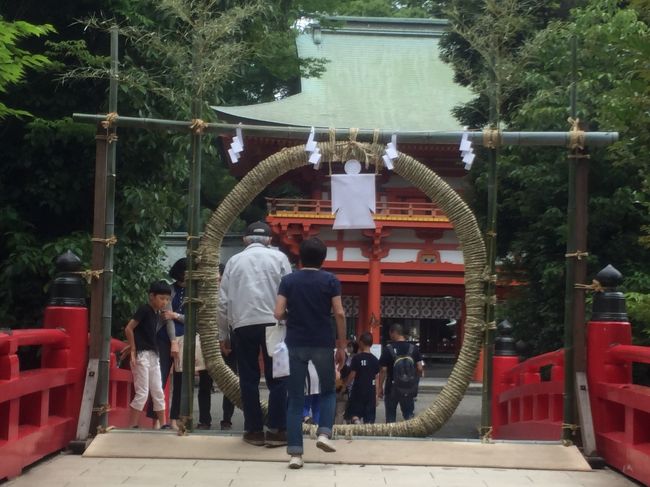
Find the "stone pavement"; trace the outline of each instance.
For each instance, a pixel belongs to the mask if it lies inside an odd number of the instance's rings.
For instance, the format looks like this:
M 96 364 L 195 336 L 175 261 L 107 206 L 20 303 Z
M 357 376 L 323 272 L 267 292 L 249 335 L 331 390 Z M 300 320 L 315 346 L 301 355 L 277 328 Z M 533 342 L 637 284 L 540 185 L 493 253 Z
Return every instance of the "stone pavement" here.
M 113 487 L 117 486 L 194 487 L 373 487 L 381 486 L 410 487 L 519 487 L 523 486 L 538 487 L 633 487 L 637 484 L 610 470 L 595 470 L 587 472 L 470 468 L 363 465 L 306 464 L 302 470 L 288 470 L 286 462 L 224 461 L 215 460 L 125 459 L 89 458 L 68 454 L 61 454 L 41 462 L 27 470 L 19 477 L 4 484 L 3 487 Z

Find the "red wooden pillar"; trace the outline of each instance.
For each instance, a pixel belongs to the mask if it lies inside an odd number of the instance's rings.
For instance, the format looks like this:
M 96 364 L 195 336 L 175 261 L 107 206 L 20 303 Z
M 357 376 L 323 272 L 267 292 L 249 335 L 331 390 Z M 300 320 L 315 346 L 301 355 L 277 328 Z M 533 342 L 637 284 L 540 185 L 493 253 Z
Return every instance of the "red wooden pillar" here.
M 388 249 L 382 247 L 381 243 L 382 239 L 388 237 L 391 233 L 387 230 L 383 229 L 380 224 L 373 230 L 364 230 L 363 235 L 371 239 L 370 247 L 362 253 L 369 259 L 368 282 L 368 291 L 367 314 L 368 320 L 365 329 L 371 332 L 373 337 L 373 343 L 377 344 L 381 343 L 381 259 L 388 255 Z
M 367 331 L 370 331 L 373 337 L 373 343 L 381 343 L 381 330 L 380 326 L 381 318 L 381 279 L 380 260 L 373 255 L 369 262 L 368 285 L 368 300 L 367 305 L 368 321 L 365 325 Z

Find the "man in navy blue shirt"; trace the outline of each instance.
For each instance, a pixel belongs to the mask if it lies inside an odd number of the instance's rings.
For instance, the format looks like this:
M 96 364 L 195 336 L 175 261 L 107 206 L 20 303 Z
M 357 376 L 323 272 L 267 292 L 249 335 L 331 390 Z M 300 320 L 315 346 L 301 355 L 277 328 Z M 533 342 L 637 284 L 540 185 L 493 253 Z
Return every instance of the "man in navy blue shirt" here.
M 276 320 L 286 319 L 287 332 L 285 342 L 289 352 L 290 375 L 288 379 L 287 452 L 290 456 L 289 468 L 296 469 L 303 467 L 302 413 L 304 402 L 304 392 L 308 363 L 313 362 L 320 381 L 320 417 L 316 447 L 328 453 L 336 450 L 331 438 L 335 412 L 335 365 L 343 365 L 345 358 L 345 316 L 341 298 L 341 284 L 333 274 L 320 269 L 328 250 L 319 238 L 309 238 L 300 244 L 301 269 L 283 277 L 280 283 L 274 314 Z M 336 323 L 336 333 L 331 323 L 332 310 Z

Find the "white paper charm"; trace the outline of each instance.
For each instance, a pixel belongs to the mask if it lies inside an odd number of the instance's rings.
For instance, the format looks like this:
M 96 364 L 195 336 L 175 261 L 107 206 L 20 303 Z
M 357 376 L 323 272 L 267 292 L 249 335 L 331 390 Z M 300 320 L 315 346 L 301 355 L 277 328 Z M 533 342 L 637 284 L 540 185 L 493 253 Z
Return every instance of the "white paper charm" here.
M 332 212 L 336 215 L 333 229 L 375 229 L 373 214 L 376 210 L 375 179 L 375 174 L 344 174 L 344 175 L 331 175 L 332 197 Z M 346 170 L 354 171 L 356 164 L 346 164 Z

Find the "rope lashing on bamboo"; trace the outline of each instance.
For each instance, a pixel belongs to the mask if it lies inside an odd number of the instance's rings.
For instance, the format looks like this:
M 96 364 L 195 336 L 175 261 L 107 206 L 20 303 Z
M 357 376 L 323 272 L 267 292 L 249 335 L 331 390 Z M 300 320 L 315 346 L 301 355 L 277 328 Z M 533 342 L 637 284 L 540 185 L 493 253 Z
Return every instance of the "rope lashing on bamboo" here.
M 497 129 L 488 128 L 483 131 L 483 145 L 490 149 L 496 149 L 502 145 L 502 140 L 501 131 Z
M 478 430 L 479 436 L 481 440 L 482 443 L 490 443 L 492 439 L 493 427 L 491 426 L 489 427 L 479 427 Z
M 394 172 L 421 190 L 445 212 L 454 227 L 464 256 L 465 268 L 465 334 L 458 358 L 447 383 L 431 405 L 416 417 L 400 423 L 351 425 L 334 425 L 334 436 L 348 437 L 359 436 L 426 436 L 436 431 L 451 417 L 464 395 L 477 363 L 484 335 L 484 300 L 482 275 L 486 265 L 485 246 L 474 215 L 459 195 L 432 170 L 404 153 L 394 160 Z M 197 285 L 199 298 L 205 303 L 197 311 L 197 329 L 201 339 L 201 347 L 207 370 L 225 396 L 241 409 L 241 402 L 238 378 L 225 363 L 221 354 L 218 332 L 219 280 L 214 278 L 218 273 L 220 247 L 226 232 L 241 213 L 266 186 L 287 172 L 309 164 L 303 144 L 274 154 L 257 164 L 230 192 L 210 217 L 199 245 L 202 260 L 197 269 L 204 277 Z M 330 141 L 320 144 L 324 158 L 331 162 L 348 142 L 335 142 L 334 134 L 330 130 Z M 311 432 L 316 426 L 304 425 L 305 432 Z M 360 147 L 352 151 L 358 155 Z
M 117 121 L 119 117 L 117 113 L 118 112 L 111 112 L 106 115 L 106 119 L 100 122 L 101 126 L 105 129 L 107 130 L 111 128 L 116 121 Z
M 72 272 L 72 274 L 76 274 L 79 275 L 86 280 L 86 281 L 89 285 L 92 281 L 92 279 L 99 279 L 100 276 L 104 273 L 104 269 L 98 270 L 92 270 L 88 269 L 90 270 L 78 271 Z
M 587 257 L 589 256 L 589 252 L 582 251 L 578 250 L 575 251 L 577 252 L 570 253 L 566 253 L 565 256 L 566 258 L 570 258 L 574 257 L 578 260 L 582 260 L 583 257 Z
M 603 287 L 599 281 L 595 279 L 593 279 L 591 284 L 574 283 L 574 288 L 577 289 L 590 290 L 594 292 L 604 292 L 605 289 Z
M 572 150 L 583 150 L 585 142 L 585 132 L 580 129 L 580 118 L 574 118 L 570 117 L 566 120 L 572 125 L 569 133 L 569 139 L 568 148 Z
M 100 416 L 109 412 L 112 410 L 110 404 L 103 404 L 99 406 L 97 406 L 92 408 L 92 412 L 98 416 Z
M 98 242 L 103 243 L 108 247 L 116 245 L 118 241 L 117 237 L 113 235 L 110 237 L 105 239 L 96 237 L 91 238 L 92 243 L 93 242 Z
M 580 426 L 576 424 L 562 423 L 561 428 L 563 431 L 568 430 L 575 436 L 576 432 L 580 429 Z M 567 439 L 563 439 L 562 442 L 563 446 L 571 446 L 574 444 L 571 440 Z
M 208 128 L 208 123 L 207 123 L 201 119 L 196 118 L 198 119 L 192 119 L 189 128 L 197 135 L 202 135 L 205 129 Z

